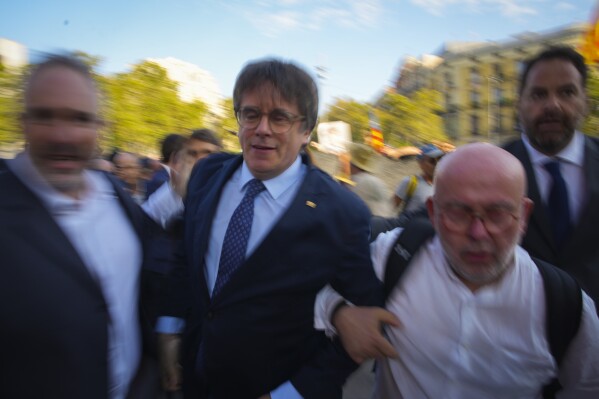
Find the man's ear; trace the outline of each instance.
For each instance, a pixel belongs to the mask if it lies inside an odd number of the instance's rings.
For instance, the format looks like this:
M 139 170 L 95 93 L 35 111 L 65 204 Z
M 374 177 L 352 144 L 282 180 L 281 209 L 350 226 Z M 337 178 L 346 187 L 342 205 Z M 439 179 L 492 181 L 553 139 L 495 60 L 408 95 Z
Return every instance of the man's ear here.
M 307 129 L 302 133 L 303 137 L 302 143 L 305 147 L 310 142 L 311 136 L 311 131 Z
M 534 209 L 534 202 L 529 198 L 525 197 L 522 201 L 522 206 L 519 223 L 520 237 L 520 241 L 526 233 L 529 219 Z
M 426 201 L 426 205 L 429 219 L 433 225 L 435 220 L 434 217 L 434 205 L 432 197 L 428 197 Z

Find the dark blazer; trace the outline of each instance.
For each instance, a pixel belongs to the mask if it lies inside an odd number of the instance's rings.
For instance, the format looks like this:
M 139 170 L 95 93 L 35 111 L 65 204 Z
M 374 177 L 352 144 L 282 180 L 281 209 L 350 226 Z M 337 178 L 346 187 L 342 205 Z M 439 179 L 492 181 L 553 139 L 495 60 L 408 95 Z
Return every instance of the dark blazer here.
M 108 395 L 107 330 L 109 316 L 101 288 L 91 275 L 67 237 L 41 202 L 7 167 L 4 161 L 0 160 L 0 267 L 2 277 L 0 281 L 0 370 L 0 398 L 106 399 Z M 139 234 L 143 217 L 140 210 L 115 182 L 111 179 L 123 207 Z
M 569 238 L 560 251 L 553 240 L 549 223 L 538 188 L 533 168 L 530 159 L 522 141 L 517 140 L 504 146 L 504 148 L 518 158 L 523 164 L 528 180 L 528 196 L 534 201 L 535 205 L 522 246 L 533 256 L 553 264 L 568 272 L 577 279 L 582 288 L 599 304 L 599 139 L 585 136 L 584 164 L 583 164 L 586 187 L 588 196 L 585 200 L 585 205 L 580 217 Z
M 223 187 L 242 162 L 242 155 L 218 154 L 206 159 L 194 170 L 188 188 L 185 213 L 184 244 L 191 289 L 191 309 L 184 349 L 185 390 L 189 397 L 222 399 L 237 398 L 256 398 L 271 391 L 289 379 L 304 398 L 341 398 L 341 385 L 347 376 L 356 366 L 338 344 L 314 329 L 314 305 L 316 293 L 328 283 L 350 301 L 362 305 L 382 305 L 381 287 L 372 270 L 368 247 L 369 211 L 359 199 L 320 170 L 309 164 L 307 174 L 290 206 L 256 250 L 234 274 L 216 297 L 210 298 L 204 276 L 204 256 L 208 243 L 213 218 L 218 204 Z M 195 367 L 199 344 L 203 342 L 205 366 L 201 373 Z

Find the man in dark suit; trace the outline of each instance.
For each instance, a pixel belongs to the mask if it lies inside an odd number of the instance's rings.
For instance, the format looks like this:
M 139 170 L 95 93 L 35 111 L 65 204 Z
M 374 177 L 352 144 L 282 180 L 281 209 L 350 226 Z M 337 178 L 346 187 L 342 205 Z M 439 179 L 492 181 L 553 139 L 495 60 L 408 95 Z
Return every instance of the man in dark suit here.
M 26 83 L 22 121 L 27 148 L 14 159 L 0 162 L 0 250 L 2 254 L 0 288 L 2 299 L 0 307 L 0 359 L 2 374 L 0 381 L 0 398 L 99 399 L 124 399 L 130 393 L 142 354 L 138 305 L 139 277 L 143 251 L 141 238 L 143 214 L 113 178 L 102 172 L 85 170 L 94 154 L 99 126 L 97 90 L 88 68 L 76 59 L 63 56 L 52 56 L 33 69 Z
M 243 155 L 219 154 L 210 156 L 198 164 L 190 179 L 185 206 L 184 249 L 190 293 L 191 311 L 187 319 L 183 353 L 184 391 L 193 398 L 340 398 L 343 381 L 356 366 L 338 344 L 313 328 L 314 303 L 317 292 L 329 283 L 352 302 L 368 306 L 381 304 L 380 285 L 373 273 L 368 254 L 369 212 L 359 199 L 310 163 L 302 151 L 316 122 L 318 106 L 318 95 L 315 82 L 306 72 L 294 64 L 276 60 L 261 60 L 247 65 L 237 78 L 233 97 Z M 182 307 L 170 315 L 183 317 L 186 306 Z
M 523 163 L 528 178 L 528 197 L 534 201 L 535 205 L 522 246 L 532 255 L 558 266 L 573 275 L 595 302 L 599 304 L 599 250 L 597 229 L 599 219 L 599 140 L 585 135 L 576 130 L 582 123 L 588 111 L 588 99 L 586 93 L 587 70 L 582 56 L 570 47 L 554 47 L 542 52 L 527 63 L 520 81 L 518 108 L 520 121 L 523 131 L 522 138 L 504 147 Z M 553 205 L 560 194 L 553 188 L 561 184 L 562 211 Z M 546 165 L 550 161 L 558 165 L 559 176 L 554 177 Z

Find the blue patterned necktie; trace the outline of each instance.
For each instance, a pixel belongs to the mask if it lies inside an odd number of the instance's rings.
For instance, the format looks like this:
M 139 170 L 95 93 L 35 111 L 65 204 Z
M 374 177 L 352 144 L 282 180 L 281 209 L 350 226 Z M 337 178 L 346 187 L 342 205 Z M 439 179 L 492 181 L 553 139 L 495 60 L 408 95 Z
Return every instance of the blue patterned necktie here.
M 241 265 L 244 260 L 246 252 L 254 214 L 254 198 L 266 188 L 260 180 L 254 179 L 247 183 L 246 193 L 230 219 L 225 235 L 222 247 L 217 277 L 212 294 L 213 298 L 218 293 L 227 282 L 236 269 Z
M 557 245 L 561 247 L 567 238 L 570 231 L 571 226 L 569 204 L 568 194 L 566 184 L 561 174 L 559 161 L 548 161 L 543 166 L 549 173 L 552 179 L 552 183 L 550 187 L 547 205 L 548 212 L 550 217 L 554 238 Z

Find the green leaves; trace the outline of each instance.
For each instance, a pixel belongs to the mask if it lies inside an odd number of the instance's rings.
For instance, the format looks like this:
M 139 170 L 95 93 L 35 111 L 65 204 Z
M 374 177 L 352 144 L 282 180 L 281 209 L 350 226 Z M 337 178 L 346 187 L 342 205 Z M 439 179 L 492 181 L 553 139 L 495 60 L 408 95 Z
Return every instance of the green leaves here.
M 411 145 L 437 140 L 446 141 L 447 138 L 443 130 L 442 120 L 439 114 L 442 110 L 440 93 L 434 90 L 422 89 L 413 93 L 411 98 L 392 92 L 386 93 L 377 103 L 373 111 L 379 120 L 385 143 L 394 146 L 410 144 Z M 368 112 L 373 109 L 372 105 L 365 103 L 360 103 L 351 99 L 338 99 L 336 103 L 332 106 L 322 119 L 328 121 L 342 121 L 351 124 L 353 142 L 361 143 L 369 133 L 370 124 L 369 123 Z
M 23 70 L 4 67 L 0 69 L 0 147 L 7 147 L 11 144 L 16 144 L 22 140 L 19 124 L 19 116 L 21 112 L 21 105 L 22 92 L 21 85 Z
M 589 113 L 581 129 L 587 135 L 599 137 L 599 70 L 596 64 L 593 65 L 589 65 L 589 72 L 587 80 L 587 93 L 589 100 Z

